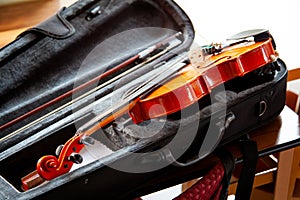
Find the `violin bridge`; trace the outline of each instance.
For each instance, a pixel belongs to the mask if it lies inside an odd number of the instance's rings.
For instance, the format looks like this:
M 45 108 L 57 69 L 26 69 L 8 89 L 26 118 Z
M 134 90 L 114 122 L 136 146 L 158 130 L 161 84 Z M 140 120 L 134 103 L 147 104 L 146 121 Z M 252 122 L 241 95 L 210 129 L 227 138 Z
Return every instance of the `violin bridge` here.
M 195 48 L 190 50 L 188 56 L 191 64 L 195 66 L 202 66 L 204 62 L 205 64 L 206 59 L 201 47 L 197 47 Z

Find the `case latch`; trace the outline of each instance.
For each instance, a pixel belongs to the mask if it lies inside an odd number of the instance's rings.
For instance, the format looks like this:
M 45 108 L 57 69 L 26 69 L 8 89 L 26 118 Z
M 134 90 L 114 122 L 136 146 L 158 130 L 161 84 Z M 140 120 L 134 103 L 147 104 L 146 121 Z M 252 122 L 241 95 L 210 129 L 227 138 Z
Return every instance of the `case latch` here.
M 87 14 L 86 19 L 88 21 L 92 20 L 94 18 L 102 13 L 101 8 L 100 6 L 96 6 L 95 8 L 91 9 L 89 13 Z

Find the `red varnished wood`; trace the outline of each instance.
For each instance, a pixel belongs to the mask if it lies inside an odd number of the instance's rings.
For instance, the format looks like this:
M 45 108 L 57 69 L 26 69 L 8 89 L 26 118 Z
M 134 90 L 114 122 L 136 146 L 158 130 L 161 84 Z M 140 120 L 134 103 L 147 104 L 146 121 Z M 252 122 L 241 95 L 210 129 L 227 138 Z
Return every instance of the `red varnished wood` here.
M 73 153 L 79 153 L 85 145 L 80 142 L 81 138 L 81 135 L 76 135 L 70 139 L 64 144 L 64 149 L 63 147 L 61 151 L 58 158 L 55 156 L 50 155 L 44 156 L 40 158 L 37 164 L 37 168 L 36 168 L 38 173 L 43 179 L 50 180 L 61 175 L 66 173 L 69 172 L 73 164 L 73 163 L 70 159 L 69 161 L 69 156 Z
M 174 113 L 187 107 L 198 101 L 202 97 L 210 93 L 211 90 L 224 83 L 237 77 L 241 77 L 250 72 L 271 62 L 272 62 L 271 57 L 276 55 L 275 51 L 273 48 L 271 39 L 267 40 L 268 41 L 253 43 L 255 42 L 248 42 L 233 46 L 224 49 L 222 53 L 210 56 L 207 56 L 200 66 L 188 65 L 178 73 L 178 76 L 167 82 L 144 98 L 140 99 L 134 107 L 128 112 L 135 123 L 139 123 L 149 119 Z

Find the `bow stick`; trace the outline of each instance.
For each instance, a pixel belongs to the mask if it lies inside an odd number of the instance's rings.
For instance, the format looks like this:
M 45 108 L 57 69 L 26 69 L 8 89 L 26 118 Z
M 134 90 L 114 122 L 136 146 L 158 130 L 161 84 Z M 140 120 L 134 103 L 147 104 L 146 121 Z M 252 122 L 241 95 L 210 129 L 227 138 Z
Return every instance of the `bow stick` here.
M 117 117 L 122 115 L 132 107 L 139 98 L 141 96 L 146 92 L 149 91 L 157 86 L 157 84 L 170 78 L 173 74 L 177 72 L 187 64 L 182 62 L 187 59 L 186 53 L 163 65 L 163 70 L 158 73 L 149 80 L 147 80 L 139 90 L 135 90 L 123 99 L 117 104 L 113 106 L 104 112 L 100 114 L 79 128 L 75 135 L 64 144 L 60 150 L 57 157 L 50 155 L 42 157 L 38 162 L 37 166 L 37 170 L 22 178 L 22 189 L 27 190 L 40 184 L 46 180 L 50 180 L 63 174 L 69 172 L 74 162 L 75 163 L 82 163 L 82 156 L 78 154 L 85 145 L 93 144 L 93 140 L 90 136 L 96 131 L 100 129 L 104 126 L 111 122 Z
M 0 131 L 5 129 L 27 118 L 48 107 L 70 96 L 74 93 L 79 91 L 96 82 L 122 69 L 123 69 L 136 61 L 140 60 L 144 60 L 149 56 L 155 51 L 163 47 L 168 44 L 173 40 L 180 37 L 182 34 L 181 32 L 177 32 L 177 33 L 151 46 L 140 52 L 134 56 L 131 57 L 120 64 L 109 70 L 100 75 L 85 83 L 59 96 L 36 108 L 10 121 L 5 124 L 0 126 Z

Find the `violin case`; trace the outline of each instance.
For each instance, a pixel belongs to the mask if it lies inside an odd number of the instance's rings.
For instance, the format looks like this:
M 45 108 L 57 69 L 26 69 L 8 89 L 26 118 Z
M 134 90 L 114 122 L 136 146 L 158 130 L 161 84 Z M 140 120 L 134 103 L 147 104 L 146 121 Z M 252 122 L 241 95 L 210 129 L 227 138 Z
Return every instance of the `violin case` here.
M 227 82 L 216 88 L 209 94 L 188 108 L 164 118 L 153 119 L 137 124 L 132 123 L 122 128 L 122 118 L 105 127 L 94 137 L 103 147 L 109 153 L 56 178 L 26 191 L 21 186 L 21 178 L 35 170 L 37 161 L 44 155 L 53 155 L 59 145 L 63 144 L 76 133 L 76 129 L 103 111 L 135 85 L 141 84 L 135 80 L 147 80 L 158 67 L 185 53 L 192 46 L 195 34 L 190 20 L 180 7 L 170 0 L 81 0 L 67 8 L 61 10 L 54 16 L 37 26 L 26 31 L 0 51 L 0 96 L 1 100 L 0 113 L 0 122 L 1 126 L 25 114 L 82 84 L 96 77 L 144 49 L 168 37 L 180 32 L 180 44 L 132 72 L 125 75 L 98 90 L 94 91 L 72 104 L 67 103 L 127 70 L 123 69 L 88 86 L 83 89 L 32 114 L 1 130 L 0 139 L 0 199 L 49 199 L 62 197 L 71 198 L 87 198 L 98 196 L 102 199 L 130 199 L 198 177 L 198 173 L 189 170 L 217 148 L 243 137 L 250 131 L 276 118 L 283 108 L 285 103 L 287 69 L 283 61 L 279 59 L 246 75 Z

